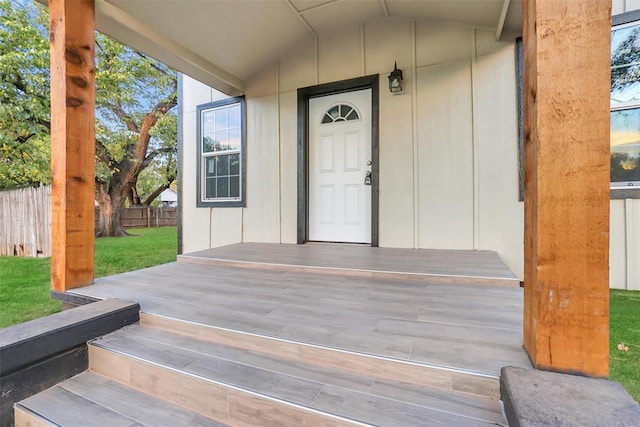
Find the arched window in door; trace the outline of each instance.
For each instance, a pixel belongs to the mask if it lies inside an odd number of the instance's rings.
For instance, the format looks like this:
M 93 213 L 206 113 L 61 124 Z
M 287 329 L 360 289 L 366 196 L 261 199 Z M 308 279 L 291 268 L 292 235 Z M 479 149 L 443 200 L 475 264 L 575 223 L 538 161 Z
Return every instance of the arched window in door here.
M 359 120 L 360 116 L 357 110 L 353 106 L 346 104 L 339 104 L 333 106 L 327 110 L 323 116 L 322 120 L 322 124 L 326 124 L 345 121 Z

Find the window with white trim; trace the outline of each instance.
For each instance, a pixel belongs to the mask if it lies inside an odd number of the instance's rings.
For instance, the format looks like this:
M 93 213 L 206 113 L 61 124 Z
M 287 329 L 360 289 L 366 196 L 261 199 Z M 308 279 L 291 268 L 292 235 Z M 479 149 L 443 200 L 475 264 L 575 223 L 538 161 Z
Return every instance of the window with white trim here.
M 245 137 L 244 119 L 245 115 L 244 98 L 229 98 L 224 100 L 198 106 L 197 111 L 198 133 L 198 206 L 245 206 Z
M 610 102 L 611 110 L 610 114 L 611 126 L 611 188 L 627 188 L 640 187 L 640 21 L 635 21 L 613 26 L 611 34 L 611 95 Z

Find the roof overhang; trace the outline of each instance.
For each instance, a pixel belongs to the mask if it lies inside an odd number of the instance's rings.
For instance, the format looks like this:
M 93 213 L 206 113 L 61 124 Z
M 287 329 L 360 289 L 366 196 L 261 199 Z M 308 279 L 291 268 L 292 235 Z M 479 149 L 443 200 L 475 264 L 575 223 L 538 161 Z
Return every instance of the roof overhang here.
M 498 40 L 505 34 L 522 33 L 522 0 L 240 0 L 161 0 L 149 1 L 113 0 L 95 0 L 97 30 L 229 95 L 243 94 L 247 80 L 290 50 L 301 40 L 362 23 L 390 19 L 405 19 L 413 21 L 448 22 L 494 31 Z

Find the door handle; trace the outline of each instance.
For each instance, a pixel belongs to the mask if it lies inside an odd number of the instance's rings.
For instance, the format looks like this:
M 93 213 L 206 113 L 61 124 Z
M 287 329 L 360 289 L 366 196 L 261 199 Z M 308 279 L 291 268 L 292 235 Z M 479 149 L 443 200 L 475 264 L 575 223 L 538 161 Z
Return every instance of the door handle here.
M 364 185 L 372 185 L 372 175 L 371 171 L 367 171 L 364 180 Z

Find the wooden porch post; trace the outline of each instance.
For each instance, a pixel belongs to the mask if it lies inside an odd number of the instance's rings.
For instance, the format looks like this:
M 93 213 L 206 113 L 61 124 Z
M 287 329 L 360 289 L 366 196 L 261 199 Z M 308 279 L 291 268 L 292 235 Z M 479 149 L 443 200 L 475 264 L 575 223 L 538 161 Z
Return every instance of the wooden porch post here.
M 524 345 L 536 368 L 601 377 L 608 377 L 609 301 L 609 155 L 610 31 L 611 0 L 558 1 L 554 0 L 524 0 L 525 182 L 525 278 Z
M 52 289 L 60 292 L 92 283 L 94 271 L 94 216 L 95 122 L 95 87 L 94 42 L 95 17 L 93 0 L 49 0 L 50 27 L 51 93 L 52 195 L 52 240 L 51 275 Z

